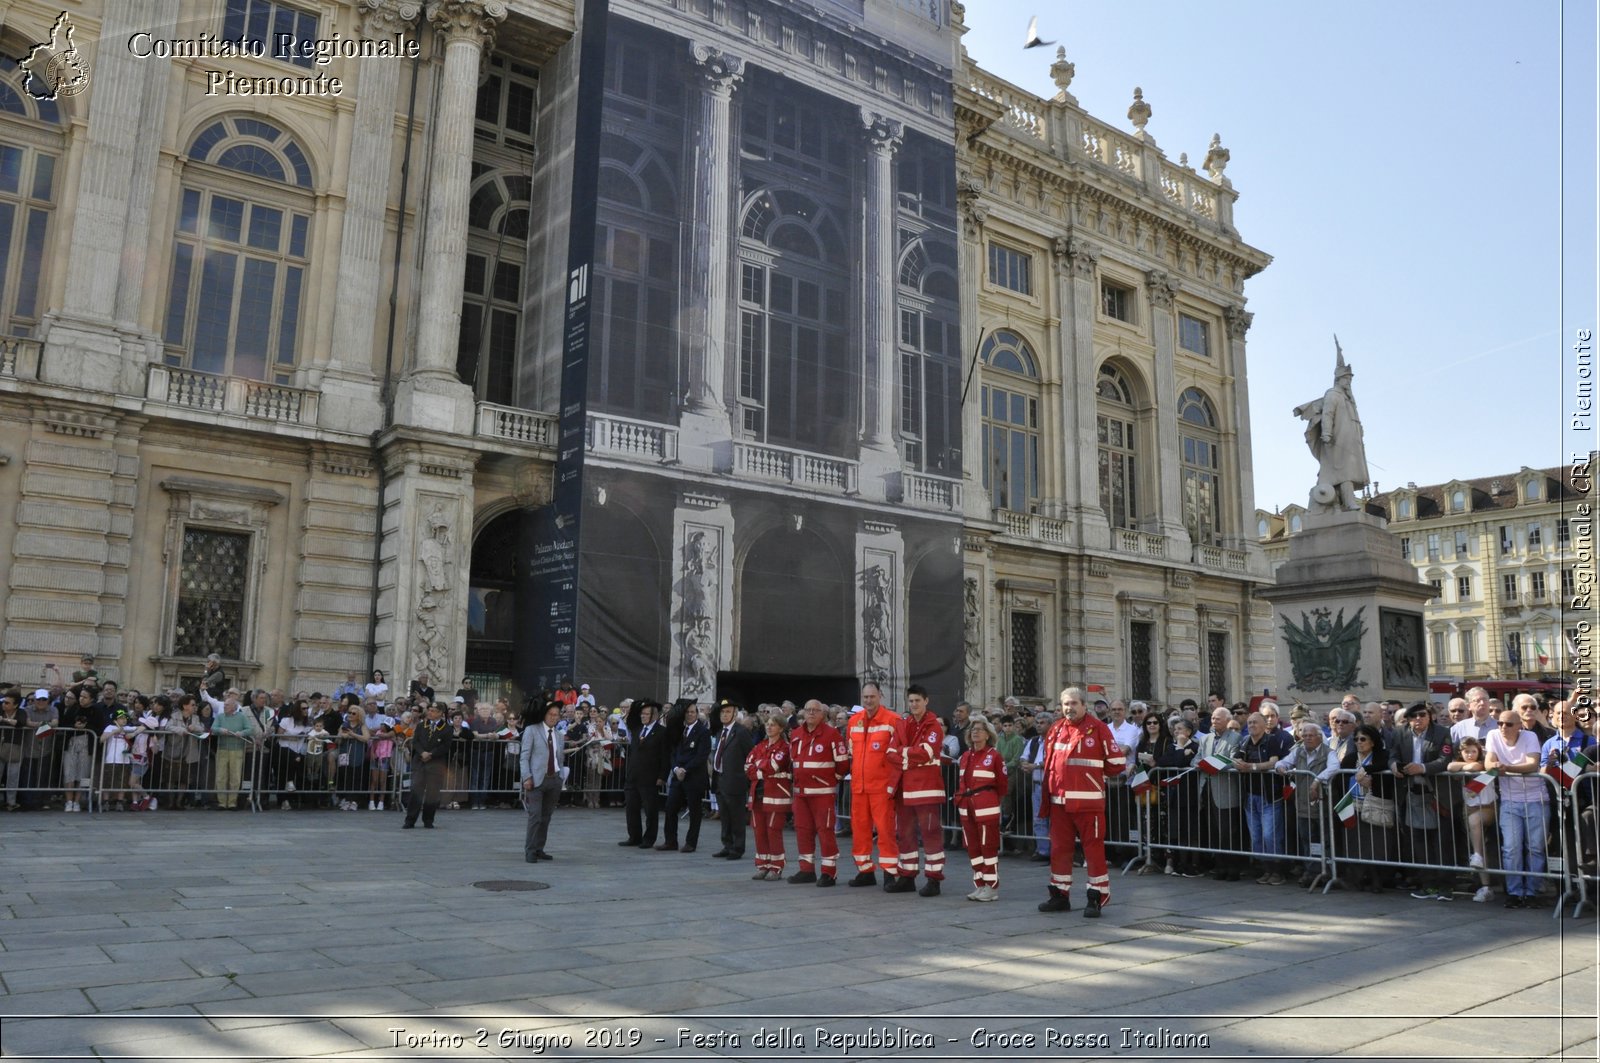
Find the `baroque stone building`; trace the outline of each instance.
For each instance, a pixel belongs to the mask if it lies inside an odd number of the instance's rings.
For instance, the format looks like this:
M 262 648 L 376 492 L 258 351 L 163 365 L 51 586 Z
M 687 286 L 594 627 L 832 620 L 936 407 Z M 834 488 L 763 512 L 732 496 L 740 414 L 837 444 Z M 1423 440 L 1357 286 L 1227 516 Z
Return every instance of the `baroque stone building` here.
M 1592 530 L 1597 497 L 1593 481 L 1594 457 L 1570 467 L 1522 468 L 1514 472 L 1420 486 L 1414 483 L 1373 495 L 1366 503 L 1367 512 L 1386 518 L 1404 556 L 1435 593 L 1423 608 L 1429 674 L 1464 679 L 1512 679 L 1562 675 L 1573 667 L 1572 648 L 1592 645 L 1588 628 L 1595 577 Z M 1301 529 L 1306 507 L 1295 504 L 1257 513 L 1257 533 L 1274 570 L 1288 558 L 1289 542 Z
M 593 280 L 596 345 L 587 388 L 585 523 L 601 529 L 581 618 L 615 618 L 636 653 L 601 695 L 705 693 L 728 674 L 800 675 L 808 647 L 830 655 L 819 676 L 883 675 L 891 689 L 942 672 L 941 694 L 1044 696 L 1066 676 L 1158 698 L 1260 687 L 1272 669 L 1269 636 L 1249 592 L 1267 573 L 1252 529 L 1243 282 L 1269 261 L 1234 231 L 1225 150 L 1213 142 L 1203 176 L 1157 149 L 1137 100 L 1128 134 L 1085 114 L 1068 92 L 1072 64 L 1057 61 L 1058 96 L 1040 100 L 981 71 L 958 50 L 963 8 L 924 0 L 821 0 L 807 8 L 764 0 L 616 0 L 610 9 L 628 28 L 610 35 Z M 46 100 L 15 63 L 0 72 L 0 585 L 6 586 L 0 676 L 20 683 L 93 652 L 103 673 L 146 689 L 194 676 L 212 651 L 240 681 L 313 689 L 374 666 L 397 684 L 428 670 L 442 689 L 468 671 L 499 683 L 532 646 L 518 522 L 551 500 L 561 406 L 561 371 L 582 30 L 571 0 L 154 1 L 71 11 L 84 88 Z M 21 56 L 50 39 L 60 8 L 20 1 L 5 10 L 0 54 Z M 273 55 L 273 36 L 415 43 L 415 55 Z M 340 79 L 338 94 L 219 91 L 219 69 L 261 87 L 319 75 Z M 795 626 L 786 591 L 797 580 L 830 586 L 828 611 Z M 207 39 L 265 41 L 264 54 L 221 57 L 175 44 Z M 668 321 L 677 355 L 649 356 Z

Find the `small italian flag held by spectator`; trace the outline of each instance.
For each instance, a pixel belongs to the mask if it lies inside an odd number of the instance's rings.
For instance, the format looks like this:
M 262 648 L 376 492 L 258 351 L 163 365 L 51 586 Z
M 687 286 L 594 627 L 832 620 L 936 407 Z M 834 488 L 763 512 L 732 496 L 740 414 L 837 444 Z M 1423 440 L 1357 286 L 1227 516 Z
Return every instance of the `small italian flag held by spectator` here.
M 48 723 L 40 725 L 35 731 L 33 735 L 37 738 L 43 738 L 53 733 L 55 729 L 55 725 Z
M 1198 762 L 1198 766 L 1202 772 L 1208 775 L 1215 775 L 1233 766 L 1233 760 L 1225 754 L 1214 753 L 1203 758 Z
M 508 740 L 517 736 L 517 732 L 509 726 L 496 732 L 496 737 L 503 740 Z
M 1354 793 L 1347 793 L 1334 807 L 1334 811 L 1342 824 L 1347 828 L 1355 826 L 1357 818 L 1357 810 Z
M 1147 771 L 1141 770 L 1131 778 L 1128 783 L 1131 792 L 1136 795 L 1146 793 L 1152 790 L 1154 786 Z
M 1476 796 L 1492 785 L 1498 774 L 1498 769 L 1484 772 L 1467 781 L 1464 785 L 1464 789 L 1469 793 Z
M 1296 784 L 1292 777 L 1286 779 L 1282 792 L 1282 796 L 1284 800 L 1292 800 L 1296 791 Z
M 1568 788 L 1572 787 L 1581 773 L 1590 765 L 1591 761 L 1588 755 L 1582 751 L 1573 751 L 1566 760 L 1556 766 L 1560 781 Z

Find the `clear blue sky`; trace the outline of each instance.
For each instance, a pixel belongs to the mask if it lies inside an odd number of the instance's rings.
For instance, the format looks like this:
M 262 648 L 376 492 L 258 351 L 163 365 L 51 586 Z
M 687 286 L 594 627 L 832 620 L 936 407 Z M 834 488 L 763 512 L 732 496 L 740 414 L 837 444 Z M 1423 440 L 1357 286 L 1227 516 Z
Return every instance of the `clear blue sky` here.
M 1048 71 L 1055 48 L 1021 49 L 1029 15 L 1039 15 L 1041 37 L 1057 40 L 1077 67 L 1071 91 L 1092 115 L 1131 132 L 1125 116 L 1137 84 L 1154 110 L 1147 131 L 1173 161 L 1185 150 L 1197 167 L 1214 132 L 1232 152 L 1227 174 L 1240 194 L 1234 219 L 1243 239 L 1275 256 L 1272 266 L 1245 285 L 1254 320 L 1247 345 L 1257 505 L 1267 509 L 1305 500 L 1316 470 L 1291 408 L 1321 394 L 1331 381 L 1335 331 L 1351 364 L 1372 475 L 1384 489 L 1563 463 L 1571 443 L 1590 450 L 1592 432 L 1561 438 L 1574 387 L 1573 330 L 1595 325 L 1595 5 L 1577 0 L 1547 0 L 1521 5 L 1357 0 L 1332 7 L 1249 0 L 1206 5 L 1159 0 L 1136 6 L 1015 0 L 968 0 L 966 45 L 981 66 L 1043 97 L 1055 93 Z

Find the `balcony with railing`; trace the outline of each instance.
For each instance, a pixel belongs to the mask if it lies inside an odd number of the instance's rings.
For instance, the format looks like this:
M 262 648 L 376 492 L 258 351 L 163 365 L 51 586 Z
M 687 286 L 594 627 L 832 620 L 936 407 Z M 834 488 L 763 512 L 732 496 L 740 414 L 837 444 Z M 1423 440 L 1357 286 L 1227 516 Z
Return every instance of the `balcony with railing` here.
M 1246 572 L 1247 563 L 1246 554 L 1242 551 L 1207 545 L 1196 545 L 1193 549 L 1193 563 L 1203 568 L 1231 573 L 1242 574 Z
M 1033 513 L 1024 513 L 1007 510 L 996 510 L 996 517 L 1004 527 L 1004 534 L 1014 538 L 1045 545 L 1065 546 L 1068 541 L 1068 522 L 1063 519 L 1043 516 Z
M 1119 553 L 1143 557 L 1165 559 L 1167 551 L 1167 538 L 1163 535 L 1124 528 L 1112 529 L 1112 549 Z
M 918 508 L 959 513 L 962 509 L 962 487 L 960 481 L 908 471 L 903 474 L 902 489 L 904 504 Z
M 764 444 L 736 440 L 733 444 L 733 473 L 737 476 L 790 484 L 808 489 L 854 495 L 858 489 L 858 464 L 852 461 Z
M 557 437 L 557 421 L 554 415 L 483 402 L 477 403 L 477 419 L 476 432 L 478 436 L 532 447 L 553 448 Z
M 30 378 L 37 377 L 42 345 L 39 340 L 23 337 L 5 336 L 0 338 L 0 377 L 19 378 Z
M 319 394 L 314 391 L 243 378 L 207 373 L 152 363 L 148 373 L 146 399 L 153 403 L 282 423 L 314 426 L 317 422 Z
M 586 446 L 590 453 L 652 463 L 667 464 L 678 460 L 678 430 L 673 427 L 604 414 L 589 413 L 587 421 Z

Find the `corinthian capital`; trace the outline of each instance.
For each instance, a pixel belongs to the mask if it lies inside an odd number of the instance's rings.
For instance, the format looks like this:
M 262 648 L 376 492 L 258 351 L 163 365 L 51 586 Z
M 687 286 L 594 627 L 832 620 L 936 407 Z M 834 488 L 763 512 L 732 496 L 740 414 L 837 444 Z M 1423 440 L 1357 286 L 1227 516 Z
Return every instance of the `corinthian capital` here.
M 1240 305 L 1231 305 L 1224 308 L 1223 313 L 1224 321 L 1231 338 L 1239 340 L 1243 340 L 1253 321 L 1253 314 Z
M 426 10 L 427 18 L 451 41 L 464 38 L 476 40 L 486 51 L 492 49 L 498 25 L 507 17 L 508 11 L 504 0 L 430 0 Z
M 714 92 L 728 94 L 742 81 L 745 66 L 744 60 L 739 56 L 724 52 L 715 46 L 697 42 L 692 45 L 691 52 L 695 69 Z
M 894 153 L 903 139 L 904 129 L 902 122 L 871 111 L 864 107 L 859 112 L 868 144 L 873 151 L 886 154 Z
M 421 4 L 412 0 L 358 0 L 358 31 L 361 37 L 369 39 L 385 37 L 408 30 L 421 11 Z
M 1076 276 L 1091 280 L 1095 272 L 1100 252 L 1098 248 L 1077 236 L 1058 237 L 1054 242 L 1054 251 L 1057 256 L 1065 259 Z
M 1176 294 L 1180 287 L 1179 283 L 1164 271 L 1152 270 L 1146 273 L 1147 289 L 1152 306 L 1158 309 L 1166 310 L 1171 308 Z

